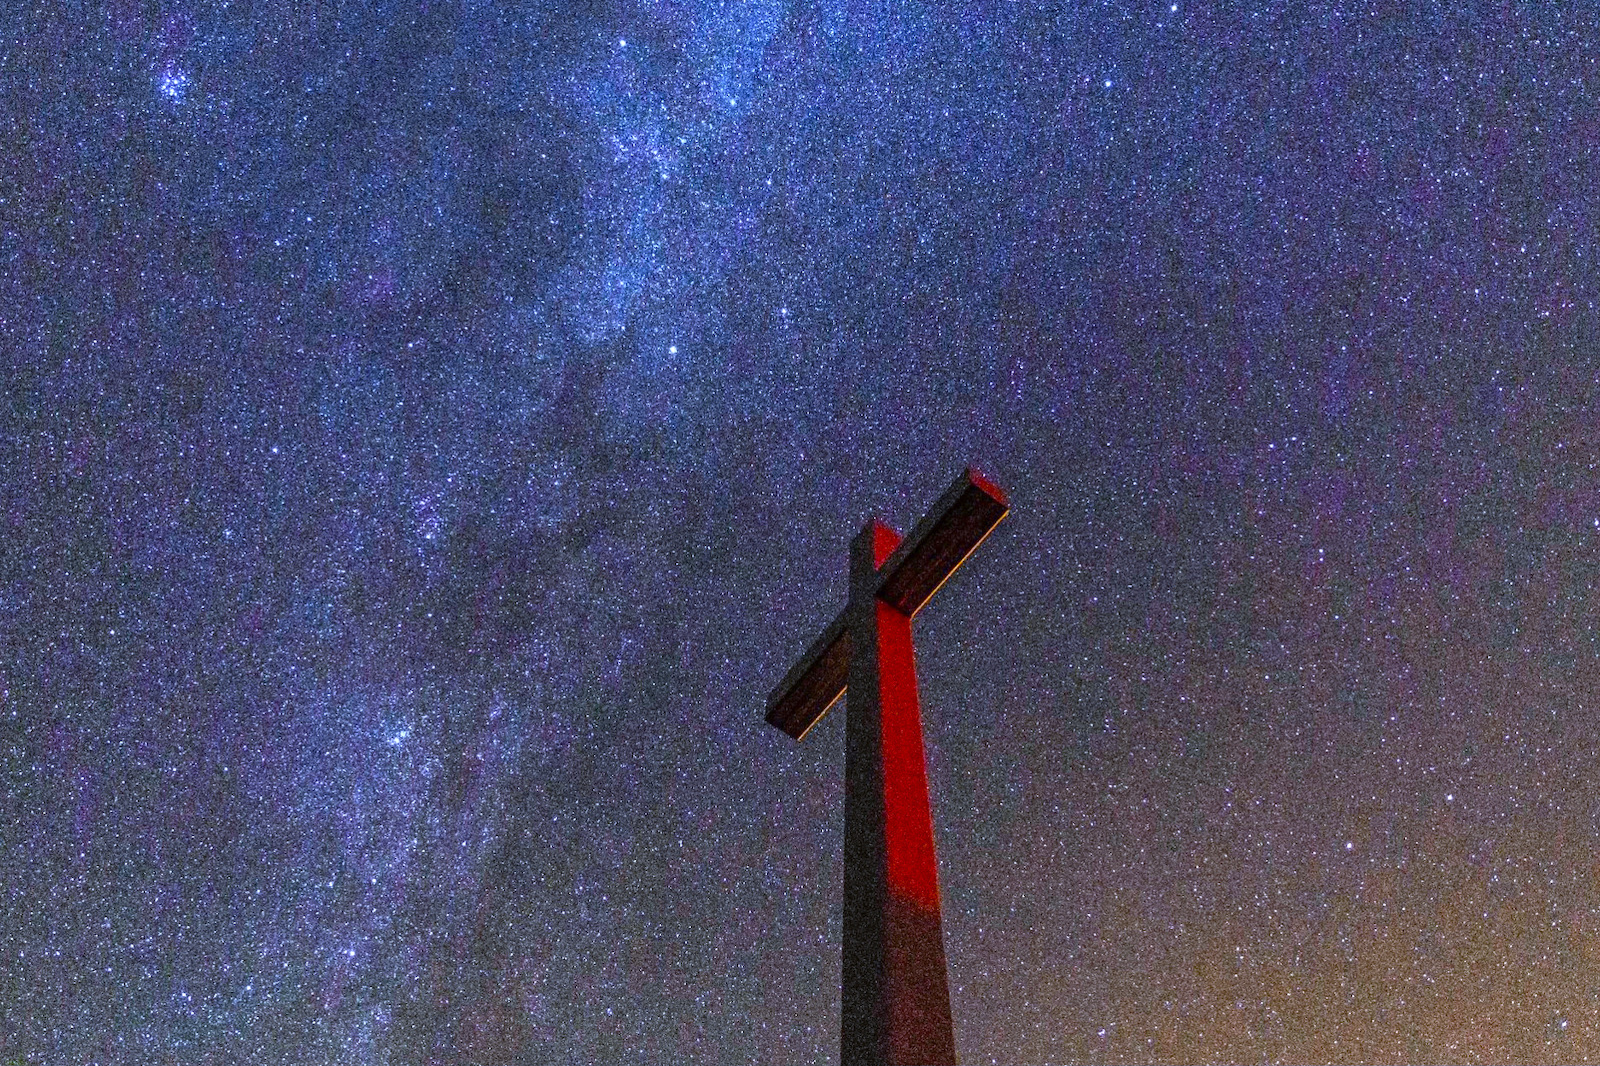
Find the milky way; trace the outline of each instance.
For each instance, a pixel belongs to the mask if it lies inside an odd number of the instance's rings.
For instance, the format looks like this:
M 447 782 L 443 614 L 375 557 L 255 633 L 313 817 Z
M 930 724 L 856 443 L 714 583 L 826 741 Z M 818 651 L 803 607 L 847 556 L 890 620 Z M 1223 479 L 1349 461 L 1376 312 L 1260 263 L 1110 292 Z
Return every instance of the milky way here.
M 1585 1061 L 1600 1057 L 1600 478 L 1600 30 L 1584 6 L 1515 3 L 931 5 L 902 2 L 142 3 L 10 5 L 0 19 L 0 359 L 0 1063 L 830 1062 L 838 1052 L 843 725 L 835 713 L 799 745 L 762 722 L 765 695 L 844 600 L 848 539 L 873 513 L 905 529 L 968 462 L 1007 488 L 1014 512 L 917 622 L 957 1046 L 966 1061 Z

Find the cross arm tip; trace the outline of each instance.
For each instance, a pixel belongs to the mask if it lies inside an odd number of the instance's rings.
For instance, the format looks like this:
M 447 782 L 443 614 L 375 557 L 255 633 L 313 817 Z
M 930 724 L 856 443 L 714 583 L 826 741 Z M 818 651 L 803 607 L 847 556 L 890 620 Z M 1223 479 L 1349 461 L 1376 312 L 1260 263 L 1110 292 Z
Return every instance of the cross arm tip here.
M 996 502 L 1004 508 L 1009 509 L 1009 500 L 1006 493 L 991 479 L 974 466 L 967 466 L 963 475 L 966 480 L 977 487 L 988 495 Z
M 850 642 L 845 613 L 840 613 L 824 631 L 768 697 L 766 721 L 798 740 L 836 703 L 846 688 L 850 656 Z
M 914 615 L 961 565 L 1009 512 L 1009 503 L 1004 492 L 974 467 L 967 467 L 883 566 L 879 597 L 909 615 Z

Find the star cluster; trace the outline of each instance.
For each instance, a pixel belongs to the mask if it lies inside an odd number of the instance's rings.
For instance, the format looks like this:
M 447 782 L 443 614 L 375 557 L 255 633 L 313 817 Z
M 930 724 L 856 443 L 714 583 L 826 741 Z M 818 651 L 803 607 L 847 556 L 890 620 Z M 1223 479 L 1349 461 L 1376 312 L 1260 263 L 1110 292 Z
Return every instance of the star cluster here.
M 32 3 L 0 14 L 0 354 L 0 1062 L 493 1063 L 564 1061 L 832 1061 L 838 1048 L 843 729 L 836 713 L 798 746 L 761 722 L 765 695 L 844 600 L 847 540 L 872 513 L 905 529 L 968 461 L 1007 488 L 1014 513 L 919 618 L 917 635 L 958 1049 L 967 1061 L 1586 1061 L 1600 1057 L 1600 718 L 1599 32 L 1580 7 L 1526 3 L 725 3 L 115 2 L 97 6 Z

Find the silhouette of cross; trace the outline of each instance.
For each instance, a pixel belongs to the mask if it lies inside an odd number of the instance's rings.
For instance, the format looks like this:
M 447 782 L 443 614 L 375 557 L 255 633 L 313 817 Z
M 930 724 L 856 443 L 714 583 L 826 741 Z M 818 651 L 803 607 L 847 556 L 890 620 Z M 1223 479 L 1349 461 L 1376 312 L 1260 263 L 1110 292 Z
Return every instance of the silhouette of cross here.
M 969 467 L 905 538 L 874 518 L 851 544 L 849 602 L 770 695 L 766 721 L 799 740 L 847 691 L 841 1063 L 956 1063 L 942 930 L 940 897 L 910 620 L 1009 512 L 1004 492 Z

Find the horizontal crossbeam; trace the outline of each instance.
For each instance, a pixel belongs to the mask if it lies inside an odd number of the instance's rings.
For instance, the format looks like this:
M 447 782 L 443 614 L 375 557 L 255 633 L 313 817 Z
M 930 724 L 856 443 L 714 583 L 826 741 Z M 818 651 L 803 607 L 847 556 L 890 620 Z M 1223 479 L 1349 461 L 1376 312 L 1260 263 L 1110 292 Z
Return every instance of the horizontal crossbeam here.
M 957 479 L 880 568 L 876 596 L 909 617 L 915 615 L 962 564 L 1006 515 L 1010 506 L 1003 491 L 970 467 Z M 851 653 L 846 611 L 838 614 L 769 696 L 766 721 L 799 740 L 845 693 Z
M 799 740 L 843 696 L 846 689 L 851 650 L 851 642 L 846 612 L 840 612 L 769 696 L 766 721 Z

